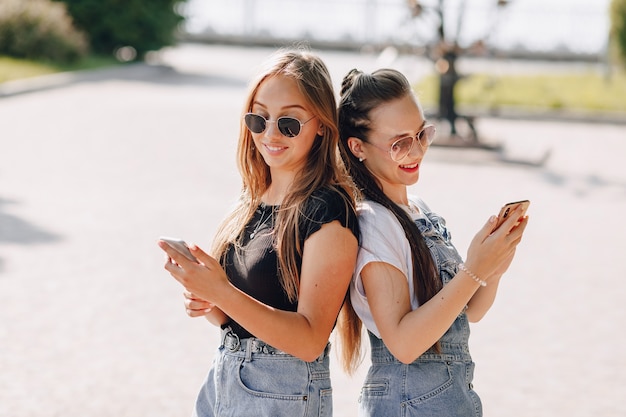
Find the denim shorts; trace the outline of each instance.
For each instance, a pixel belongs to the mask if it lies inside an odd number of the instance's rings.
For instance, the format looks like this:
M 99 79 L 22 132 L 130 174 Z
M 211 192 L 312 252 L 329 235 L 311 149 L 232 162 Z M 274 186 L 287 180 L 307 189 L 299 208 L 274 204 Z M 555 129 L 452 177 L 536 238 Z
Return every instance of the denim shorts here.
M 264 417 L 332 417 L 332 392 L 329 367 L 329 343 L 321 356 L 312 362 L 306 362 L 274 348 L 255 338 L 240 339 L 227 327 L 222 332 L 222 342 L 215 356 L 207 378 L 198 395 L 193 416 L 202 417 L 216 416 L 223 417 Z
M 369 370 L 359 398 L 359 417 L 395 416 L 402 417 L 433 416 L 442 417 L 482 417 L 482 406 L 479 397 L 473 390 L 472 384 L 474 365 L 465 344 L 441 342 L 442 353 L 427 352 L 410 364 L 403 364 L 392 355 L 382 341 L 370 332 L 371 354 L 372 364 Z

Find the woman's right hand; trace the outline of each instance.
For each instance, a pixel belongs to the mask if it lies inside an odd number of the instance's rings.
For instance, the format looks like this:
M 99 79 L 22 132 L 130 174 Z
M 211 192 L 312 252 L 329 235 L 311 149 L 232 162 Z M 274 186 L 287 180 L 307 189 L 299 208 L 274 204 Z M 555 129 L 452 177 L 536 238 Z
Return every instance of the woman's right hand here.
M 527 215 L 520 219 L 519 215 L 522 211 L 521 207 L 517 207 L 500 227 L 494 230 L 497 220 L 497 216 L 492 216 L 479 232 L 475 236 L 469 246 L 465 264 L 469 270 L 473 272 L 482 279 L 488 282 L 490 278 L 502 275 L 508 268 L 514 256 L 516 248 L 522 238 L 523 234 L 528 222 Z

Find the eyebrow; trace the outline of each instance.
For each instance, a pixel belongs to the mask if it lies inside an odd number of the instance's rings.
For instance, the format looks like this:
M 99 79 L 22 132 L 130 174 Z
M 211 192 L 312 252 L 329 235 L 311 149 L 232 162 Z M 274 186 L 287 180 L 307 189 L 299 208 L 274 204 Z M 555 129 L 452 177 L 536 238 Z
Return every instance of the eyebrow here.
M 306 111 L 308 110 L 302 106 L 297 104 L 292 104 L 294 105 L 290 105 L 282 107 L 281 110 L 282 111 L 289 109 L 300 109 Z M 258 101 L 254 100 L 251 104 L 251 106 L 257 105 L 265 109 L 268 107 L 264 104 Z
M 388 141 L 394 141 L 398 139 L 404 138 L 412 135 L 408 133 L 400 133 L 388 139 Z M 427 124 L 427 120 L 425 118 L 423 122 L 420 126 L 418 132 L 422 130 Z

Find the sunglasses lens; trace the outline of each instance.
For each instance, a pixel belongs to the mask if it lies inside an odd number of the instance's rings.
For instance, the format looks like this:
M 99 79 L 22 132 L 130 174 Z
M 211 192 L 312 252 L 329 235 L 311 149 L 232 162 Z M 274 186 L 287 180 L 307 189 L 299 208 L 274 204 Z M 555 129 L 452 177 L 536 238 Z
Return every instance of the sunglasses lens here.
M 278 119 L 278 129 L 284 136 L 289 137 L 293 137 L 297 136 L 300 132 L 301 124 L 297 119 L 290 117 L 282 117 Z
M 266 128 L 266 119 L 261 116 L 253 113 L 249 113 L 245 115 L 244 120 L 247 127 L 251 132 L 256 133 L 262 133 Z
M 423 130 L 419 132 L 418 137 L 420 143 L 423 147 L 428 146 L 432 144 L 435 134 L 435 127 L 431 125 L 432 126 L 426 126 Z
M 284 136 L 292 138 L 298 135 L 301 129 L 301 122 L 297 119 L 290 117 L 280 117 L 277 121 L 278 129 Z M 274 123 L 267 120 L 262 116 L 254 113 L 249 113 L 244 116 L 245 123 L 250 132 L 258 134 L 265 131 L 268 123 Z
M 401 139 L 393 143 L 391 147 L 391 156 L 394 161 L 398 161 L 402 159 L 410 153 L 413 143 L 413 137 L 409 136 Z

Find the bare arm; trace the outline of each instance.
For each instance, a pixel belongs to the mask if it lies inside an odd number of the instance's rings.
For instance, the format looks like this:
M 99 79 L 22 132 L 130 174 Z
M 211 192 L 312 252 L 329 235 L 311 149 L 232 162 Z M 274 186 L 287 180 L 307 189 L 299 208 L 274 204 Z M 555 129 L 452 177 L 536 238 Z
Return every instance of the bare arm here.
M 409 289 L 406 275 L 399 270 L 389 264 L 377 262 L 366 265 L 361 272 L 363 283 L 373 317 L 376 324 L 386 345 L 394 356 L 403 363 L 411 363 L 441 338 L 464 308 L 479 287 L 478 283 L 467 277 L 457 274 L 438 294 L 415 310 L 411 310 Z
M 411 311 L 409 288 L 406 275 L 401 271 L 387 263 L 375 262 L 366 265 L 361 272 L 361 276 L 372 314 L 384 342 L 396 358 L 405 363 L 411 363 L 441 338 L 464 308 L 468 306 L 467 315 L 470 320 L 479 320 L 493 304 L 501 274 L 508 268 L 527 222 L 526 218 L 515 231 L 508 232 L 515 221 L 509 219 L 501 228 L 492 233 L 494 222 L 493 217 L 475 237 L 469 249 L 467 267 L 489 283 L 484 288 L 461 270 L 431 300 Z
M 466 312 L 469 322 L 476 322 L 480 321 L 492 306 L 495 300 L 500 280 L 500 276 L 489 280 L 488 286 L 479 288 L 468 303 Z
M 181 269 L 173 264 L 166 265 L 166 269 L 190 292 L 218 307 L 221 311 L 267 343 L 308 362 L 319 356 L 325 347 L 337 317 L 349 284 L 355 264 L 357 251 L 357 240 L 349 230 L 341 226 L 337 220 L 325 225 L 307 239 L 304 246 L 299 293 L 298 310 L 294 312 L 279 310 L 258 301 L 233 286 L 228 280 L 225 273 L 217 261 L 195 246 L 191 248 L 193 254 L 203 264 L 195 264 L 182 259 L 168 247 L 160 246 L 183 267 Z

